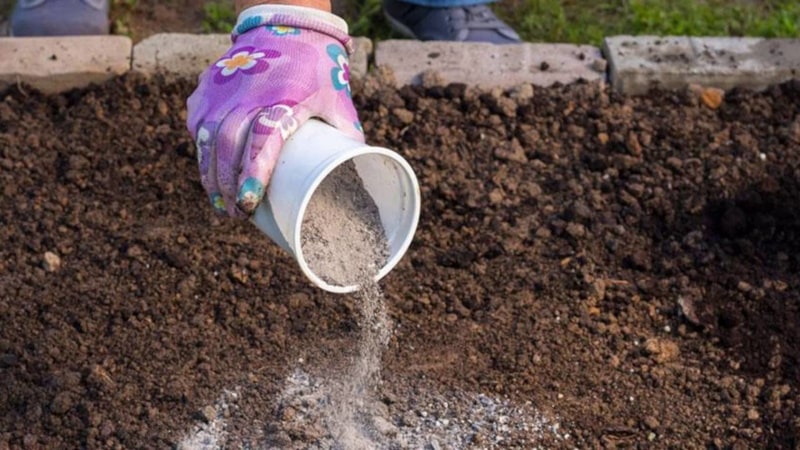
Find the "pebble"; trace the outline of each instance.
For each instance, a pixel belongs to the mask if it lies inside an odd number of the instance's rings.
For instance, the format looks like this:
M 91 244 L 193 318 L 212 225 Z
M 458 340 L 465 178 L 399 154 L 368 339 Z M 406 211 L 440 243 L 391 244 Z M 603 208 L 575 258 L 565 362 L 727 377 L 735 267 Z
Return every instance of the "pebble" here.
M 532 84 L 528 83 L 523 83 L 513 87 L 509 91 L 509 97 L 516 100 L 521 101 L 526 101 L 531 99 L 534 95 L 534 88 Z
M 577 218 L 590 220 L 593 216 L 593 212 L 584 201 L 576 201 L 571 209 L 572 212 Z
M 516 117 L 517 111 L 517 102 L 509 98 L 505 97 L 501 97 L 497 99 L 497 107 L 500 113 L 507 117 Z
M 632 130 L 628 135 L 626 142 L 626 146 L 629 151 L 634 155 L 638 156 L 642 154 L 643 149 L 638 137 Z
M 164 117 L 168 115 L 169 113 L 169 108 L 167 104 L 163 99 L 159 99 L 156 106 L 157 106 L 157 110 L 160 116 Z
M 539 198 L 542 195 L 543 191 L 540 185 L 532 181 L 525 181 L 520 185 L 519 189 L 522 193 L 527 194 L 530 198 L 535 199 Z
M 646 192 L 646 187 L 643 185 L 639 183 L 631 183 L 627 185 L 626 189 L 633 195 L 638 198 L 641 198 Z
M 515 138 L 511 140 L 508 146 L 499 146 L 495 149 L 493 154 L 497 159 L 521 163 L 527 163 L 528 161 L 525 150 L 516 138 Z
M 722 89 L 714 88 L 704 88 L 700 95 L 700 99 L 704 105 L 711 109 L 716 109 L 720 107 L 723 101 L 725 93 Z
M 392 110 L 392 114 L 399 119 L 402 123 L 407 125 L 412 123 L 415 117 L 414 113 L 404 108 L 396 108 Z
M 683 161 L 680 159 L 676 157 L 668 157 L 666 161 L 667 166 L 675 170 L 680 170 L 683 166 Z
M 584 225 L 575 222 L 571 222 L 567 225 L 566 230 L 569 235 L 575 238 L 579 238 L 586 235 L 586 230 Z
M 249 276 L 247 270 L 243 268 L 233 264 L 230 268 L 230 276 L 235 280 L 243 285 L 247 285 L 249 280 Z
M 494 205 L 500 204 L 504 200 L 504 196 L 502 190 L 495 188 L 488 195 L 490 203 Z
M 49 251 L 44 253 L 43 260 L 43 265 L 45 269 L 49 272 L 54 272 L 59 270 L 62 263 L 60 257 L 56 254 Z
M 649 429 L 653 430 L 657 430 L 660 426 L 660 422 L 653 416 L 648 416 L 644 418 L 644 423 Z
M 652 338 L 645 341 L 645 350 L 654 358 L 656 362 L 663 363 L 671 361 L 677 358 L 680 352 L 677 344 L 671 341 L 664 339 Z

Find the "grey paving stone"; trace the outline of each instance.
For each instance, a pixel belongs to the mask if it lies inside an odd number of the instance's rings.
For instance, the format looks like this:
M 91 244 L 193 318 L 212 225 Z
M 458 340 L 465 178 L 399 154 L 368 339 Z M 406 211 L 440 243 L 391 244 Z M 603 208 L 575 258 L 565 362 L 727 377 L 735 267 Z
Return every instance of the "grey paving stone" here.
M 151 36 L 135 45 L 133 52 L 133 59 L 132 68 L 135 72 L 147 75 L 159 73 L 169 76 L 195 78 L 204 70 L 223 55 L 231 46 L 230 36 L 226 34 L 209 34 L 205 35 L 172 33 L 164 33 Z M 372 50 L 372 42 L 368 38 L 354 38 L 356 50 L 355 54 L 351 56 L 351 77 L 361 77 L 366 73 L 369 56 Z
M 529 83 L 540 86 L 548 86 L 557 83 L 567 84 L 582 79 L 589 81 L 605 81 L 605 62 L 598 48 L 586 45 L 525 43 L 516 45 L 496 45 L 484 43 L 428 42 L 409 40 L 388 40 L 377 43 L 375 54 L 375 66 L 392 69 L 398 85 L 420 84 L 423 72 L 435 71 L 445 83 L 455 82 L 488 88 L 498 87 L 506 88 L 524 83 Z
M 231 46 L 230 34 L 204 34 L 163 33 L 153 35 L 136 44 L 133 51 L 132 71 L 146 75 L 153 75 L 159 73 L 167 76 L 195 78 L 205 69 L 220 58 Z
M 129 71 L 130 65 L 132 44 L 129 38 L 122 36 L 76 36 L 72 37 L 58 37 L 0 38 L 0 90 L 12 84 L 25 83 L 45 93 L 55 93 L 104 81 Z
M 604 52 L 609 62 L 609 76 L 612 86 L 619 92 L 634 95 L 645 93 L 654 86 L 670 89 L 681 89 L 690 84 L 698 84 L 727 90 L 736 87 L 760 90 L 770 85 L 800 77 L 800 39 L 765 39 L 759 38 L 699 37 L 615 36 L 606 38 L 604 42 Z
M 373 52 L 373 43 L 369 38 L 363 37 L 353 37 L 355 53 L 350 56 L 350 65 L 351 77 L 356 78 L 362 78 L 367 74 L 369 61 L 370 57 Z

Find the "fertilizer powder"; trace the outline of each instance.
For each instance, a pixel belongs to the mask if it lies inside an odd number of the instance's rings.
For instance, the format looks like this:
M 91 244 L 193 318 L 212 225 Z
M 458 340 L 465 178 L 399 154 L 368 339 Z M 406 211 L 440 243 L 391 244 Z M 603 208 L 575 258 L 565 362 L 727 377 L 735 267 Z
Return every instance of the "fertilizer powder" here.
M 303 224 L 302 250 L 311 269 L 326 282 L 341 285 L 360 284 L 358 293 L 361 334 L 355 359 L 341 379 L 332 382 L 326 419 L 328 429 L 339 445 L 348 449 L 374 449 L 376 444 L 370 437 L 373 426 L 363 413 L 371 392 L 379 377 L 382 353 L 391 335 L 390 326 L 382 293 L 374 278 L 388 257 L 388 245 L 376 205 L 364 187 L 353 162 L 347 162 L 334 170 L 318 187 L 307 208 Z

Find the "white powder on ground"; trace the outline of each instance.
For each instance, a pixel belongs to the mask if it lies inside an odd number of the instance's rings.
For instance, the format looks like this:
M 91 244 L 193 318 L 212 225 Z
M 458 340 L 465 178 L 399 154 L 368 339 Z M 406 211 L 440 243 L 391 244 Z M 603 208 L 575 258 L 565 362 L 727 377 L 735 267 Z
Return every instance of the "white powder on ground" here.
M 234 390 L 233 391 L 225 390 L 213 406 L 209 406 L 210 411 L 205 418 L 206 422 L 200 424 L 187 434 L 177 446 L 177 450 L 217 450 L 225 447 L 227 439 L 227 424 L 224 417 L 230 409 L 235 409 L 239 396 L 238 391 Z
M 326 282 L 342 285 L 359 284 L 358 299 L 360 311 L 360 337 L 356 356 L 346 372 L 338 380 L 331 380 L 326 416 L 327 427 L 339 445 L 347 449 L 372 449 L 376 447 L 370 432 L 372 425 L 365 418 L 365 408 L 380 376 L 381 358 L 391 335 L 391 326 L 386 310 L 384 297 L 374 278 L 387 259 L 388 245 L 376 205 L 365 189 L 352 161 L 338 167 L 320 184 L 309 203 L 304 218 L 302 233 L 302 251 L 311 269 Z
M 569 447 L 570 434 L 561 425 L 557 417 L 551 417 L 538 411 L 531 402 L 517 403 L 507 399 L 472 392 L 441 390 L 441 386 L 421 380 L 394 379 L 394 386 L 413 386 L 413 396 L 401 398 L 390 406 L 372 398 L 364 409 L 365 415 L 363 423 L 370 423 L 373 429 L 371 450 L 423 449 L 428 450 L 489 450 L 507 448 L 541 449 Z M 279 421 L 280 429 L 287 433 L 284 441 L 279 445 L 266 445 L 267 450 L 346 450 L 352 447 L 331 435 L 331 430 L 319 431 L 314 424 L 324 422 L 326 413 L 323 406 L 327 401 L 327 386 L 325 381 L 297 368 L 287 379 L 279 401 L 283 408 L 292 410 L 294 414 Z M 297 438 L 289 440 L 288 434 Z
M 441 390 L 442 386 L 417 379 L 393 379 L 391 385 L 384 385 L 382 391 L 394 396 L 398 402 L 388 405 L 374 398 L 367 399 L 353 429 L 368 432 L 369 436 L 357 435 L 358 441 L 346 441 L 330 427 L 336 423 L 330 420 L 331 389 L 329 377 L 316 377 L 297 367 L 286 379 L 278 400 L 279 408 L 263 422 L 251 416 L 244 416 L 236 413 L 240 396 L 259 394 L 255 392 L 244 393 L 225 391 L 214 406 L 216 413 L 212 420 L 195 427 L 177 446 L 177 450 L 219 450 L 230 448 L 269 450 L 347 450 L 366 445 L 375 450 L 426 449 L 455 450 L 491 450 L 505 448 L 541 449 L 570 447 L 571 433 L 560 425 L 559 418 L 540 413 L 531 402 L 518 403 L 505 398 L 449 389 Z

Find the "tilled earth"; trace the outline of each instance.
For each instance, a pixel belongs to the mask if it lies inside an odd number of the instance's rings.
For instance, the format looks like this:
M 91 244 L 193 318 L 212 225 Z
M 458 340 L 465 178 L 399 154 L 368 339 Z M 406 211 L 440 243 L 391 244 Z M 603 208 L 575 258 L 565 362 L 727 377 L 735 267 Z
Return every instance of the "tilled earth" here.
M 695 92 L 654 92 L 645 98 L 623 98 L 595 84 L 477 93 L 458 85 L 392 89 L 372 78 L 353 87 L 369 142 L 402 152 L 418 173 L 424 198 L 420 227 L 407 256 L 382 283 L 394 326 L 375 403 L 364 406 L 374 431 L 389 448 L 800 448 L 800 254 L 800 85 L 789 83 L 761 93 L 729 92 L 718 109 L 706 106 Z M 315 389 L 342 366 L 359 333 L 355 297 L 327 294 L 309 285 L 291 259 L 249 224 L 214 216 L 199 183 L 193 146 L 184 127 L 185 100 L 194 85 L 126 77 L 93 88 L 46 97 L 19 86 L 0 96 L 0 449 L 229 447 L 317 448 L 336 447 L 314 420 Z

